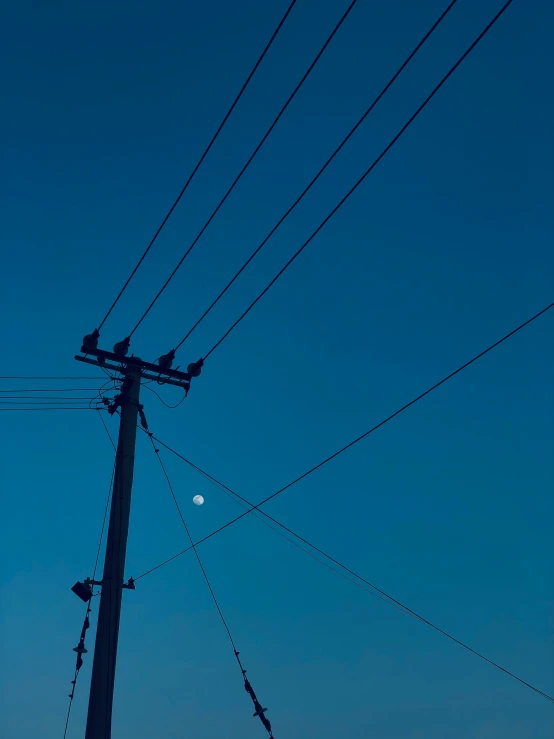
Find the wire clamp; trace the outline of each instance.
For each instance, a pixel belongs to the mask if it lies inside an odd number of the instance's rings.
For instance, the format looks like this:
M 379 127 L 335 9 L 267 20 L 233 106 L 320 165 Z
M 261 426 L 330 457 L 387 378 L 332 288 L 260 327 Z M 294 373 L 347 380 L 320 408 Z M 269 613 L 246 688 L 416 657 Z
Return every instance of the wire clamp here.
M 127 589 L 134 590 L 136 589 L 135 582 L 135 581 L 131 576 L 126 583 L 123 583 L 122 588 Z

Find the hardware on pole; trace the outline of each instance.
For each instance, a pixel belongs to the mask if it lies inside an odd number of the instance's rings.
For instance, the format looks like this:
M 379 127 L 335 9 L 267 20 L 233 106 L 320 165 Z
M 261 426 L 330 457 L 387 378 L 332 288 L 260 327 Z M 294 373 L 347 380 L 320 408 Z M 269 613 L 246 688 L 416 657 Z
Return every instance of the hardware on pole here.
M 182 387 L 188 393 L 192 376 L 196 377 L 201 373 L 202 359 L 189 365 L 187 373 L 171 369 L 171 361 L 160 361 L 158 365 L 144 361 L 134 356 L 126 356 L 130 344 L 127 338 L 115 345 L 114 352 L 107 352 L 97 348 L 99 334 L 97 330 L 83 339 L 82 355 L 74 356 L 76 360 L 120 373 L 123 377 L 119 394 L 107 408 L 110 413 L 120 410 L 120 424 L 103 575 L 101 581 L 86 580 L 73 586 L 72 591 L 87 603 L 92 596 L 92 585 L 101 587 L 85 739 L 110 739 L 118 641 L 123 589 L 135 590 L 133 577 L 125 581 L 124 575 L 134 466 L 137 424 L 139 416 L 144 424 L 144 414 L 139 401 L 141 382 L 143 378 Z

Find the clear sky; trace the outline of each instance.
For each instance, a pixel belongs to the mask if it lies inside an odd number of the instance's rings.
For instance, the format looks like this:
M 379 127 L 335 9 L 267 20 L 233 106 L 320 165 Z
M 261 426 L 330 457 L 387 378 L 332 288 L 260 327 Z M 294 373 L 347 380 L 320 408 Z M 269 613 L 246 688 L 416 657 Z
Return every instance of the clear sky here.
M 210 358 L 185 404 L 171 411 L 142 391 L 150 427 L 164 440 L 253 502 L 259 501 L 377 422 L 550 302 L 554 291 L 552 40 L 554 6 L 546 0 L 517 1 L 346 205 L 235 332 Z M 87 375 L 100 373 L 73 362 L 83 336 L 97 325 L 188 175 L 286 7 L 287 0 L 224 2 L 23 0 L 2 5 L 1 219 L 2 375 Z M 553 695 L 553 319 L 549 313 L 429 397 L 266 507 L 272 514 L 441 627 Z M 553 705 L 424 626 L 357 589 L 248 517 L 200 547 L 202 556 L 256 691 L 269 711 L 277 739 L 548 739 L 554 732 Z M 2 413 L 3 496 L 0 733 L 8 739 L 58 739 L 62 734 L 83 608 L 69 588 L 91 572 L 114 454 L 95 413 Z M 448 3 L 444 0 L 360 1 L 243 180 L 132 341 L 132 351 L 152 360 L 178 341 L 313 175 Z M 192 556 L 185 555 L 125 592 L 114 713 L 114 737 L 259 739 L 266 736 L 245 693 L 226 636 Z M 215 205 L 348 4 L 345 0 L 300 0 L 191 189 L 102 332 L 101 344 L 109 348 L 126 335 Z M 177 355 L 181 366 L 205 353 L 354 182 L 501 6 L 501 0 L 462 0 L 295 214 Z M 126 575 L 137 575 L 186 546 L 185 535 L 151 449 L 141 435 L 138 446 Z M 237 506 L 168 453 L 163 459 L 196 539 L 237 514 Z M 92 653 L 83 666 L 68 737 L 83 737 Z M 163 388 L 167 403 L 179 399 L 179 392 Z M 203 507 L 192 506 L 195 493 L 207 499 Z

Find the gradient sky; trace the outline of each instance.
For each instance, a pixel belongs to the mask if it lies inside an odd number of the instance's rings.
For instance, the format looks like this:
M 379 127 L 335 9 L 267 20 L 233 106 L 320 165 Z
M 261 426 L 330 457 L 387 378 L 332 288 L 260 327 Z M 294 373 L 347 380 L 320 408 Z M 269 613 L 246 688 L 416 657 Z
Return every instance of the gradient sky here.
M 549 303 L 553 293 L 553 201 L 552 2 L 517 0 L 365 183 L 230 338 L 211 356 L 185 404 L 171 411 L 143 390 L 147 418 L 156 435 L 256 503 L 355 437 Z M 93 3 L 23 1 L 2 4 L 1 188 L 3 375 L 90 375 L 102 375 L 72 361 L 84 335 L 97 325 L 176 195 L 283 12 L 288 0 L 189 3 L 104 0 Z M 548 314 L 378 432 L 270 503 L 266 510 L 414 609 L 546 692 L 554 694 L 553 655 L 553 316 Z M 200 551 L 253 683 L 274 725 L 276 739 L 548 739 L 554 732 L 553 705 L 428 628 L 360 591 L 248 517 L 203 545 Z M 95 413 L 2 413 L 3 496 L 0 733 L 8 739 L 61 738 L 83 609 L 69 587 L 91 573 L 114 453 Z M 361 0 L 243 180 L 133 340 L 132 351 L 152 360 L 179 340 L 328 156 L 447 4 L 446 0 L 372 2 Z M 124 593 L 113 737 L 261 739 L 265 734 L 243 689 L 229 644 L 193 557 L 186 554 Z M 107 349 L 129 331 L 215 205 L 348 4 L 345 0 L 301 0 L 188 193 L 101 334 Z M 177 355 L 182 366 L 205 353 L 354 182 L 501 6 L 501 0 L 462 0 L 296 213 Z M 126 575 L 137 575 L 186 546 L 185 535 L 150 447 L 139 437 Z M 168 453 L 163 457 L 195 539 L 237 514 L 236 505 Z M 83 737 L 91 659 L 86 655 L 68 737 Z M 179 398 L 177 390 L 164 388 L 167 403 Z M 195 493 L 207 499 L 202 508 L 191 505 Z

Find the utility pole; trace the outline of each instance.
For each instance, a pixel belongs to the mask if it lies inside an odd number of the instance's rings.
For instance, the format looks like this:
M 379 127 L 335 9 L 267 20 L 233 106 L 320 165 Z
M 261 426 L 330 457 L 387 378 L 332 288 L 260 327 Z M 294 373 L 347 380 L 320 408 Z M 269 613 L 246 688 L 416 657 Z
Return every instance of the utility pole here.
M 124 581 L 124 572 L 130 512 L 141 378 L 140 370 L 130 369 L 125 373 L 124 388 L 121 400 L 121 416 L 111 505 L 95 645 L 85 739 L 108 739 L 111 735 L 112 710 L 120 616 Z
M 115 345 L 113 353 L 97 349 L 98 335 L 97 330 L 84 338 L 81 351 L 85 356 L 75 356 L 76 360 L 121 373 L 124 377 L 119 394 L 107 408 L 112 415 L 119 407 L 121 415 L 103 574 L 102 581 L 96 582 L 88 579 L 72 588 L 77 595 L 87 602 L 92 596 L 91 585 L 101 585 L 100 601 L 88 709 L 85 739 L 110 739 L 118 641 L 123 589 L 135 589 L 132 577 L 125 584 L 124 573 L 131 504 L 137 425 L 139 415 L 143 428 L 148 431 L 143 409 L 140 403 L 140 388 L 142 378 L 179 386 L 188 394 L 191 378 L 200 376 L 203 359 L 188 365 L 187 373 L 170 369 L 175 355 L 173 350 L 158 360 L 158 365 L 145 362 L 134 356 L 126 357 L 129 344 L 128 338 Z

